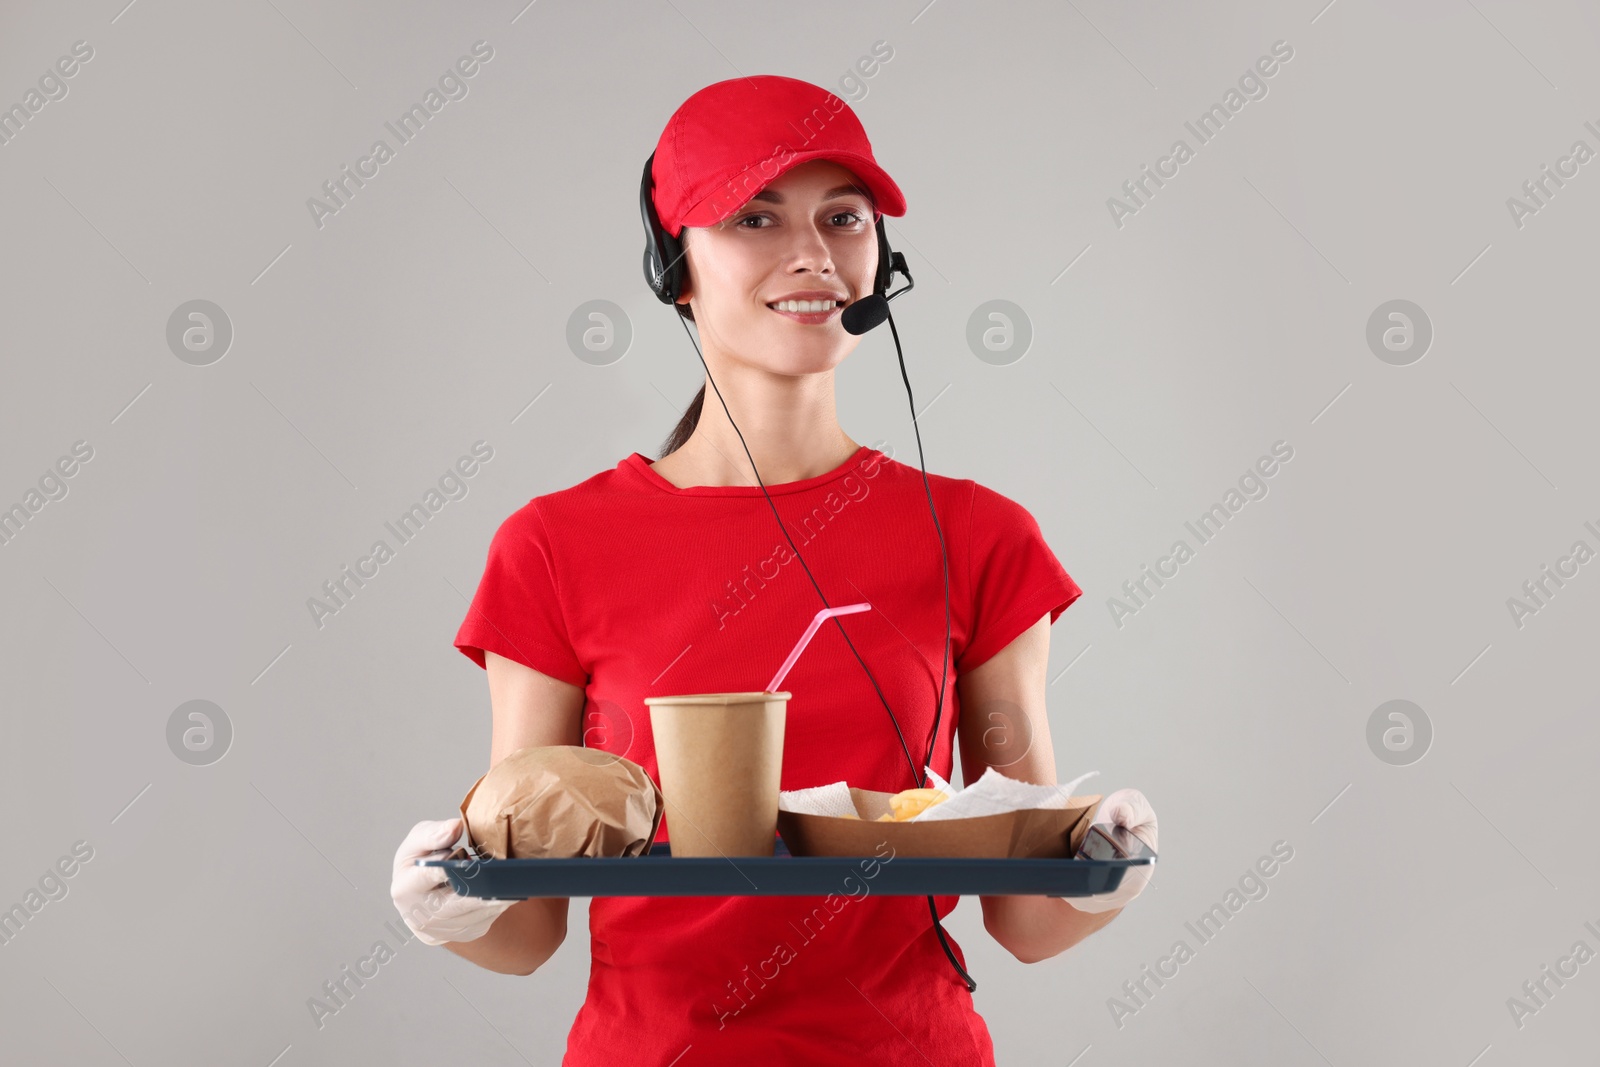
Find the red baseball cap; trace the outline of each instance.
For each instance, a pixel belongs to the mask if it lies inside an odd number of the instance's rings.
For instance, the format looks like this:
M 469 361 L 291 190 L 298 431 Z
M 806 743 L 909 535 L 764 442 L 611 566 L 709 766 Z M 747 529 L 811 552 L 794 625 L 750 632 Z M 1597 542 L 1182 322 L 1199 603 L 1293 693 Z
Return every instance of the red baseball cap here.
M 677 238 L 684 226 L 706 227 L 722 221 L 787 170 L 813 159 L 830 159 L 850 169 L 873 196 L 875 215 L 904 216 L 906 203 L 900 188 L 876 162 L 862 124 L 847 103 L 832 92 L 802 80 L 774 75 L 758 75 L 717 82 L 694 93 L 671 116 L 658 142 L 652 163 L 653 201 L 665 232 Z

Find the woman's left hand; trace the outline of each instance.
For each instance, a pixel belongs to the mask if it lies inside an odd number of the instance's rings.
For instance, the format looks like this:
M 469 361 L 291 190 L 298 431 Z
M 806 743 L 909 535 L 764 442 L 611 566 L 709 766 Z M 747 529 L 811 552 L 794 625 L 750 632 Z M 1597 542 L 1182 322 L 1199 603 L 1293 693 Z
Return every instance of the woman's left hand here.
M 1135 789 L 1121 789 L 1105 797 L 1098 808 L 1093 824 L 1124 828 L 1145 843 L 1152 852 L 1158 852 L 1157 819 L 1152 807 L 1142 793 Z M 1122 908 L 1141 893 L 1152 877 L 1154 864 L 1145 864 L 1127 869 L 1116 891 L 1091 896 L 1063 898 L 1076 909 L 1088 913 L 1098 913 Z

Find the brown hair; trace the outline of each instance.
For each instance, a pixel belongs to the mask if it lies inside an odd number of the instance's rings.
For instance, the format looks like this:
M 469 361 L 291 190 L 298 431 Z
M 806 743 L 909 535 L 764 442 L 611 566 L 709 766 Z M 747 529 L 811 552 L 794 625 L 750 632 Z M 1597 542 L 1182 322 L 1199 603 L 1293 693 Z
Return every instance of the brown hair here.
M 657 459 L 663 459 L 683 446 L 696 428 L 705 397 L 705 385 L 703 384 L 672 431 L 662 444 Z

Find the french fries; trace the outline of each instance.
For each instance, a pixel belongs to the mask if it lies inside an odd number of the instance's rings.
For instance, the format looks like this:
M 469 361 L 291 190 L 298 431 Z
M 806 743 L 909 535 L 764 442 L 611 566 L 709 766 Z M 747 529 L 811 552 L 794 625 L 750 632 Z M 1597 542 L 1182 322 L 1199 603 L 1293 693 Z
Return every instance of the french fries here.
M 892 811 L 879 816 L 876 821 L 891 821 L 898 822 L 909 821 L 930 807 L 947 799 L 949 795 L 940 789 L 928 788 L 914 788 L 899 792 L 888 799 Z
M 900 822 L 909 821 L 932 806 L 947 800 L 950 795 L 943 790 L 932 788 L 911 788 L 893 795 L 889 798 L 890 812 L 877 817 L 876 821 L 884 822 L 889 821 Z M 851 811 L 839 817 L 860 820 L 860 815 Z

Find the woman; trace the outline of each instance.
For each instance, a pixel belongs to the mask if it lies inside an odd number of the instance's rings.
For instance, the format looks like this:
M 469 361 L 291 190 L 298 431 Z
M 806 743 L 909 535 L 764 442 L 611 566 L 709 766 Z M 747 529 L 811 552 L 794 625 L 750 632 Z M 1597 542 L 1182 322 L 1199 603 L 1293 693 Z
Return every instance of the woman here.
M 914 786 L 905 745 L 920 755 L 938 723 L 929 766 L 948 780 L 958 745 L 966 782 L 993 766 L 1015 779 L 1054 784 L 1057 776 L 1044 702 L 1049 626 L 1081 593 L 1022 506 L 972 481 L 922 473 L 848 437 L 835 416 L 834 371 L 858 341 L 840 325 L 842 309 L 874 292 L 880 248 L 875 220 L 906 209 L 899 189 L 877 165 L 856 116 L 837 96 L 797 80 L 760 75 L 704 88 L 678 108 L 656 146 L 652 203 L 663 230 L 684 242 L 684 268 L 672 300 L 699 331 L 708 380 L 654 463 L 637 453 L 580 484 L 533 499 L 501 524 L 456 646 L 487 670 L 494 717 L 490 766 L 524 745 L 587 745 L 624 755 L 658 778 L 644 696 L 758 690 L 821 604 L 788 545 L 791 538 L 832 605 L 868 601 L 874 610 L 841 620 L 868 678 L 835 628 L 822 629 L 791 673 L 781 789 L 837 782 L 891 792 Z M 948 1064 L 993 1065 L 993 1044 L 963 979 L 965 960 L 928 913 L 930 898 L 942 918 L 960 898 L 885 896 L 843 886 L 826 909 L 815 898 L 594 898 L 589 908 L 592 962 L 587 998 L 570 1032 L 564 1064 Z M 566 937 L 567 900 L 486 901 L 454 895 L 437 868 L 417 868 L 413 860 L 453 846 L 462 833 L 461 819 L 419 822 L 396 854 L 393 899 L 417 935 L 495 972 L 531 975 Z M 986 931 L 1024 963 L 1053 957 L 1109 922 L 1148 880 L 1147 868 L 1096 898 L 980 897 Z M 1125 789 L 1105 798 L 1100 818 L 1132 828 L 1154 849 L 1156 818 L 1141 793 Z M 949 565 L 950 643 L 944 644 L 942 537 Z M 955 681 L 942 716 L 935 709 L 948 673 Z M 878 710 L 880 691 L 906 743 Z

